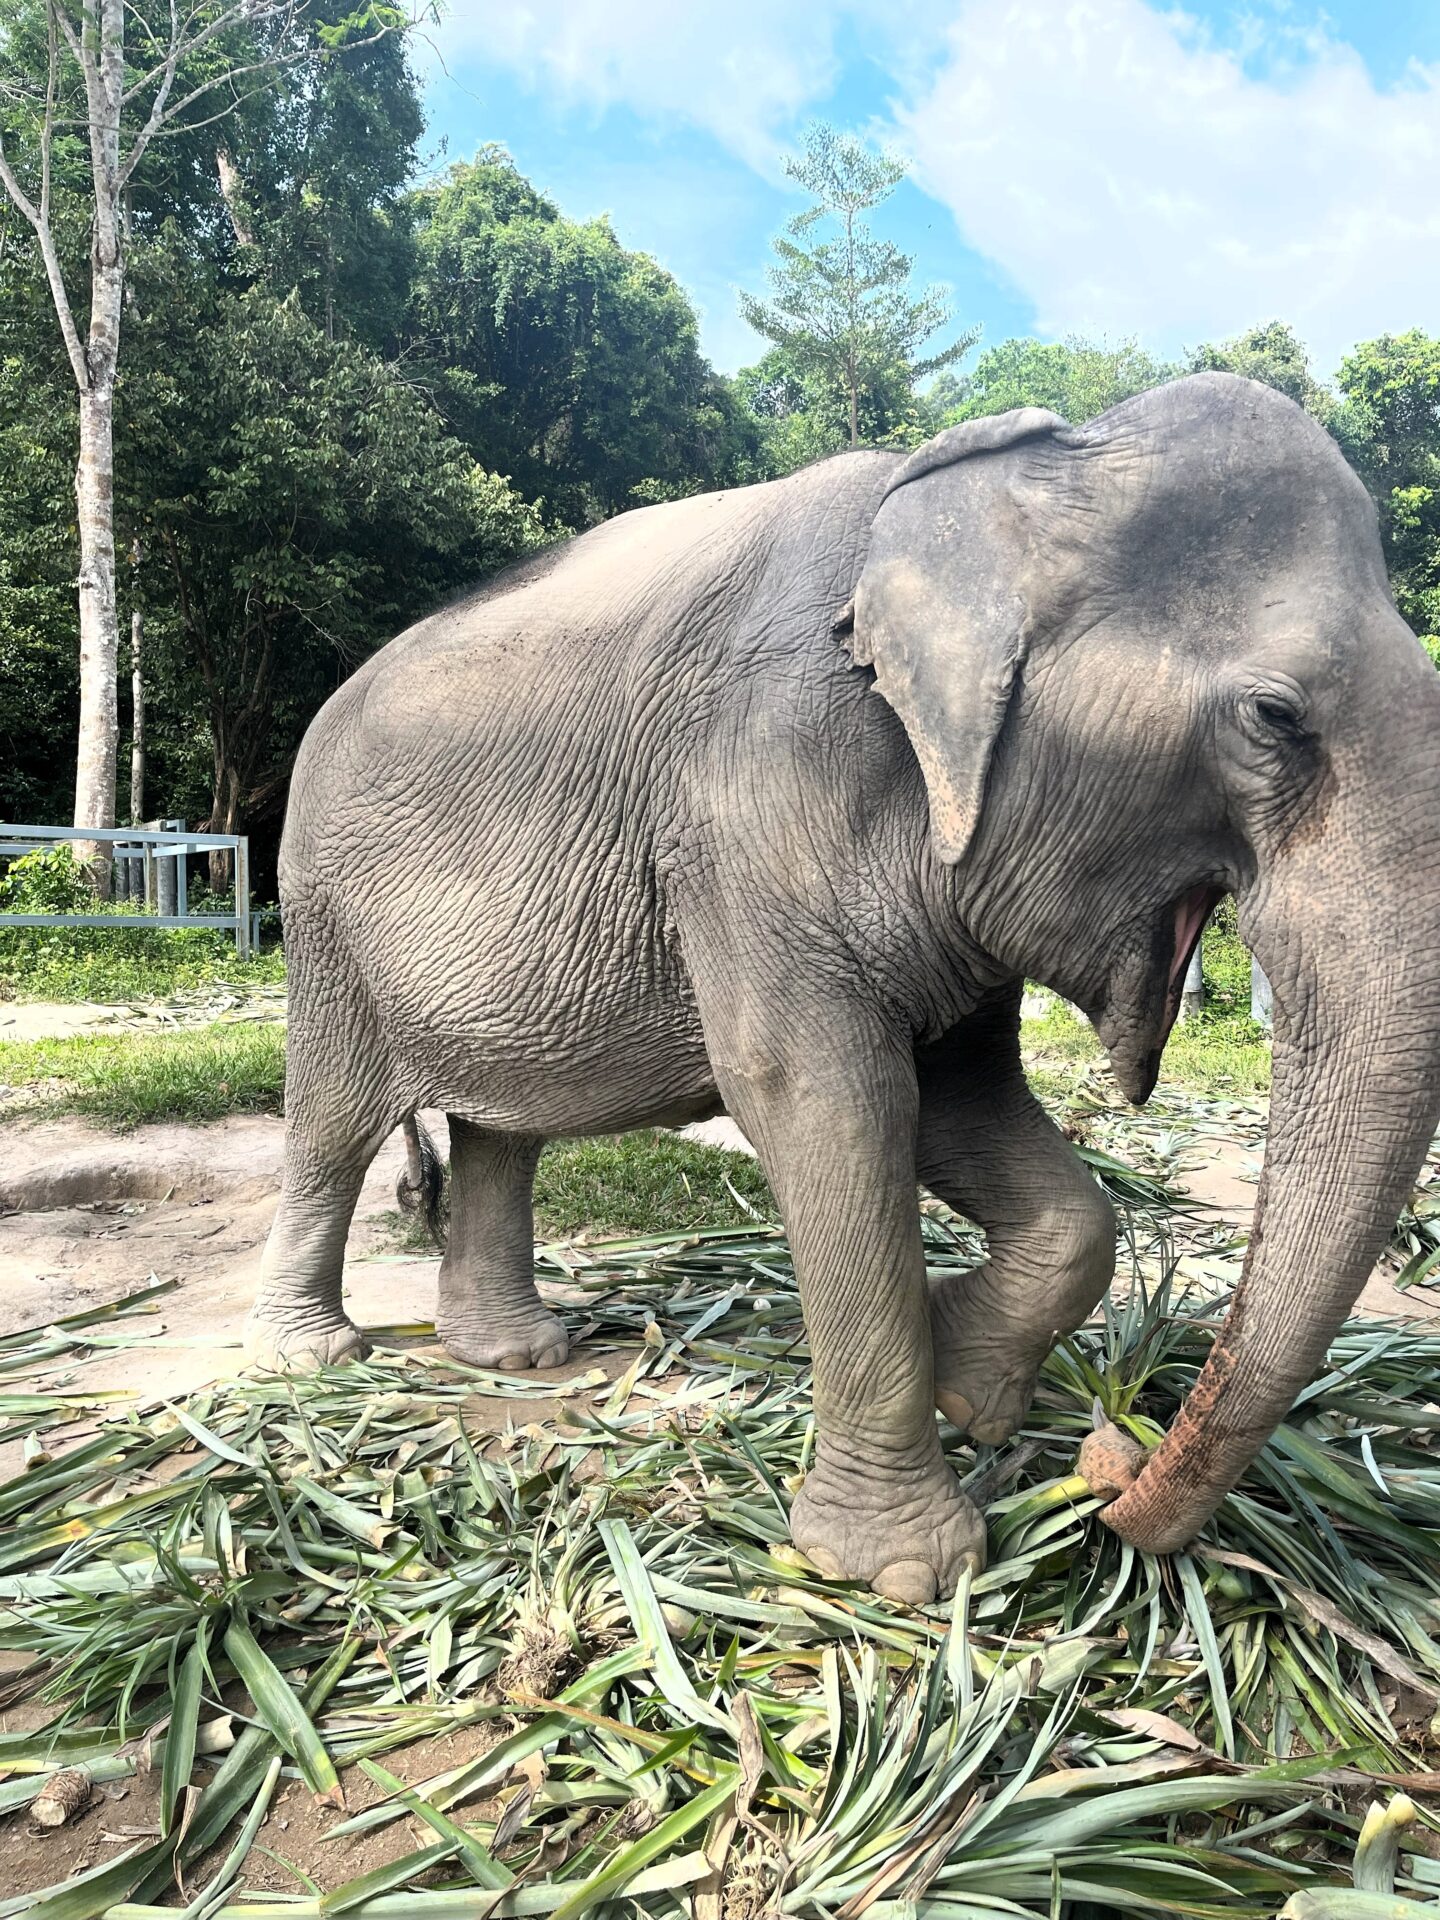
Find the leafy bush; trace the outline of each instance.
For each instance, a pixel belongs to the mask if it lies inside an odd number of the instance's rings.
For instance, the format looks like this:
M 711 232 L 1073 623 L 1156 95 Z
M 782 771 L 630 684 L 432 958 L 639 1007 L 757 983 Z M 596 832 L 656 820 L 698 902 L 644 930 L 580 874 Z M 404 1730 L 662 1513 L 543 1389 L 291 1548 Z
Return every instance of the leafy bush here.
M 69 845 L 61 844 L 53 848 L 33 852 L 14 859 L 0 882 L 0 911 L 23 913 L 57 913 L 82 912 L 93 909 L 95 902 L 84 872 Z
M 173 929 L 121 927 L 7 927 L 0 923 L 0 1000 L 128 1000 L 160 998 L 213 985 L 256 986 L 279 984 L 285 977 L 284 959 L 278 947 L 243 961 L 235 955 L 233 936 L 222 928 Z M 0 911 L 35 913 L 128 913 L 136 910 L 132 903 L 118 902 L 110 909 L 91 895 L 85 873 L 68 844 L 15 859 L 0 881 Z M 187 900 L 190 913 L 221 914 L 234 911 L 234 894 L 212 894 L 197 875 Z M 280 934 L 278 908 L 258 908 L 262 936 Z

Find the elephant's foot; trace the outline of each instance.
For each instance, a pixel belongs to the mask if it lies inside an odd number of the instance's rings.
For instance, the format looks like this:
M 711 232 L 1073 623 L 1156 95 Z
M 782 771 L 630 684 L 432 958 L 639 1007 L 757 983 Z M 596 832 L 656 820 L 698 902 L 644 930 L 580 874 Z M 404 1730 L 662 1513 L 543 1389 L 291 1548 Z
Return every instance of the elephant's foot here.
M 968 1274 L 931 1283 L 930 1298 L 936 1405 L 949 1421 L 982 1444 L 998 1445 L 1011 1437 L 1022 1424 L 1032 1402 L 1038 1371 L 1051 1342 L 1023 1336 L 1013 1325 L 995 1327 L 992 1309 L 977 1299 Z
M 563 1323 L 537 1300 L 531 1308 L 502 1317 L 487 1317 L 483 1323 L 446 1317 L 443 1311 L 437 1316 L 436 1331 L 440 1343 L 452 1357 L 468 1365 L 508 1373 L 561 1366 L 569 1356 L 569 1340 Z
M 817 1466 L 808 1476 L 790 1511 L 792 1541 L 825 1575 L 864 1582 L 886 1597 L 920 1606 L 951 1594 L 966 1567 L 978 1573 L 985 1565 L 986 1537 L 983 1515 L 962 1492 L 949 1470 L 937 1461 L 935 1468 L 907 1481 L 863 1479 Z
M 276 1372 L 306 1372 L 365 1356 L 369 1346 L 358 1328 L 345 1317 L 316 1321 L 281 1316 L 256 1309 L 249 1315 L 244 1332 L 244 1350 L 249 1364 Z

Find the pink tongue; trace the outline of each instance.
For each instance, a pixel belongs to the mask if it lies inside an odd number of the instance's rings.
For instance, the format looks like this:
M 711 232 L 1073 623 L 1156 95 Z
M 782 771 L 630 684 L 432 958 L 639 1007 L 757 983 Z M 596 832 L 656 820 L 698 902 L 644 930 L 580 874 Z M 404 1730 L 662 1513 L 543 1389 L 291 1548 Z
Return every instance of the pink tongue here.
M 1197 887 L 1184 896 L 1177 905 L 1175 924 L 1175 945 L 1170 975 L 1170 984 L 1172 988 L 1185 968 L 1194 941 L 1208 915 L 1212 896 L 1209 887 Z

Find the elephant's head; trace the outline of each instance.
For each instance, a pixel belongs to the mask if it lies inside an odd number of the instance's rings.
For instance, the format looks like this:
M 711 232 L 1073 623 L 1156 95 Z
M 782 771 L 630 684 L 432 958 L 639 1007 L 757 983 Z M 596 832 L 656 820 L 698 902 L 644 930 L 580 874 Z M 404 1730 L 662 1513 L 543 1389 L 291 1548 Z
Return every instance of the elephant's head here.
M 1130 1097 L 1147 1098 L 1178 1003 L 1183 971 L 1210 906 L 1226 890 L 1275 992 L 1274 1088 L 1268 1152 L 1242 1284 L 1206 1367 L 1171 1433 L 1108 1518 L 1122 1535 L 1151 1551 L 1173 1550 L 1195 1535 L 1309 1380 L 1383 1244 L 1421 1161 L 1440 1103 L 1440 678 L 1392 606 L 1372 503 L 1329 437 L 1288 399 L 1234 376 L 1202 375 L 1155 390 L 1078 429 L 1031 409 L 944 432 L 899 468 L 878 512 L 855 601 L 851 647 L 903 721 L 927 784 L 932 842 L 973 934 L 1002 964 L 1049 984 L 1087 1010 Z

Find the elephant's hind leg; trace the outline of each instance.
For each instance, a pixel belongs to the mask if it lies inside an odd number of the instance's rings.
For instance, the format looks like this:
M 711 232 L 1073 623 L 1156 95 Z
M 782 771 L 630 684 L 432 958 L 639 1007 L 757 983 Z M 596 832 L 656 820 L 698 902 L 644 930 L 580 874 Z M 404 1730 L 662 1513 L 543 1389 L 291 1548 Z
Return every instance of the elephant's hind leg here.
M 1055 1342 L 1080 1324 L 1111 1282 L 1115 1258 L 1115 1220 L 1108 1200 L 1029 1090 L 1018 1051 L 1018 983 L 918 1056 L 921 1108 L 916 1160 L 920 1177 L 943 1201 L 985 1229 L 989 1256 L 981 1267 L 931 1286 L 931 1317 L 937 1405 L 953 1422 L 981 1442 L 996 1444 L 1014 1433 L 1028 1411 L 1039 1366 Z
M 467 1363 L 508 1372 L 563 1364 L 569 1352 L 563 1323 L 545 1307 L 535 1287 L 532 1205 L 533 1182 L 543 1142 L 538 1138 L 493 1132 L 450 1116 L 451 1182 L 449 1240 L 440 1271 L 436 1334 L 449 1353 Z
M 379 1085 L 352 1075 L 350 1047 L 328 1038 L 317 1047 L 313 1028 L 292 1026 L 287 1067 L 285 1168 L 280 1201 L 262 1256 L 259 1291 L 245 1328 L 246 1354 L 259 1364 L 295 1371 L 338 1362 L 364 1352 L 363 1337 L 345 1313 L 341 1299 L 344 1252 L 351 1219 L 367 1169 L 396 1119 Z

